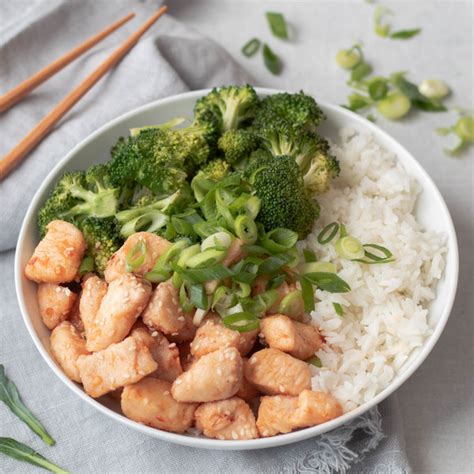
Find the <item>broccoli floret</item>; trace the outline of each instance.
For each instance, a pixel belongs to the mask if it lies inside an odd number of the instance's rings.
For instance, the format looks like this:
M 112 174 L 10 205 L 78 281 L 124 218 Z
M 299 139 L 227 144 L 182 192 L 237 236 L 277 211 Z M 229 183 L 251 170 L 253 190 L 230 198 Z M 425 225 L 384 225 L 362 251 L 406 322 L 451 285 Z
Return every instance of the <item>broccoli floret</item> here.
M 280 227 L 288 228 L 298 233 L 300 239 L 305 238 L 311 230 L 314 222 L 319 216 L 319 206 L 316 201 L 310 198 L 305 189 L 302 174 L 295 160 L 288 156 L 270 157 L 266 156 L 259 171 L 254 174 L 252 187 L 254 193 L 261 199 L 261 208 L 256 220 L 264 226 L 266 231 Z
M 187 206 L 191 201 L 191 195 L 186 187 L 160 200 L 150 195 L 146 195 L 139 199 L 135 206 L 117 213 L 116 218 L 120 226 L 120 235 L 125 238 L 139 231 L 156 232 L 166 226 L 170 219 L 168 215 L 179 211 Z
M 102 275 L 110 258 L 120 247 L 122 243 L 116 224 L 113 218 L 99 219 L 101 218 L 90 217 L 79 222 L 79 227 L 83 233 L 87 246 L 87 255 L 93 259 L 96 272 Z
M 195 107 L 195 116 L 198 123 L 210 123 L 217 127 L 219 133 L 239 128 L 249 122 L 254 117 L 259 100 L 255 91 L 250 85 L 240 87 L 236 86 L 231 86 L 215 88 L 207 95 L 198 100 Z
M 62 219 L 77 224 L 82 218 L 93 217 L 105 218 L 115 215 L 119 202 L 119 189 L 112 186 L 107 165 L 95 165 L 85 172 L 79 171 L 65 173 L 56 185 L 51 195 L 40 210 L 38 216 L 38 221 L 41 235 L 44 235 L 46 226 L 50 222 L 55 219 Z
M 111 159 L 108 163 L 109 172 L 112 183 L 116 186 L 131 190 L 136 186 L 136 176 L 140 162 L 140 158 L 137 147 L 135 145 L 135 139 L 120 137 L 116 144 L 111 148 Z
M 196 174 L 191 183 L 191 187 L 194 193 L 195 198 L 198 202 L 202 200 L 209 190 L 219 181 L 229 174 L 231 170 L 230 164 L 226 161 L 222 159 L 216 159 L 209 162 Z
M 295 94 L 285 93 L 274 94 L 263 99 L 254 119 L 254 125 L 257 127 L 267 126 L 269 124 L 277 124 L 300 132 L 304 131 L 315 132 L 317 127 L 325 117 L 315 100 L 301 91 Z
M 256 133 L 250 129 L 239 129 L 235 130 L 228 130 L 219 138 L 218 147 L 224 154 L 225 158 L 232 166 L 237 167 L 242 166 L 251 153 L 258 148 L 260 141 Z

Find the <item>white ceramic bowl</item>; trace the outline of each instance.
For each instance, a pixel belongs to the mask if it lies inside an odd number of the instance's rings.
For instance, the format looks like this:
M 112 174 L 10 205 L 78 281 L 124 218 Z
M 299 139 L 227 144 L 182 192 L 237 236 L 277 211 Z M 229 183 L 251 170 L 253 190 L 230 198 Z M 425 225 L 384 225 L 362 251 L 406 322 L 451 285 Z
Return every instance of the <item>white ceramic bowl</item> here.
M 25 323 L 32 338 L 43 358 L 62 382 L 86 402 L 107 416 L 138 431 L 162 440 L 199 448 L 238 450 L 260 449 L 293 443 L 329 431 L 357 417 L 389 396 L 409 378 L 426 358 L 440 336 L 450 314 L 456 291 L 458 275 L 458 249 L 454 227 L 447 207 L 440 193 L 431 179 L 416 160 L 401 145 L 372 123 L 346 109 L 318 101 L 328 118 L 321 129 L 325 136 L 337 141 L 339 128 L 350 126 L 360 131 L 372 133 L 378 142 L 396 155 L 409 173 L 417 179 L 423 190 L 417 204 L 416 214 L 422 225 L 427 229 L 443 232 L 447 237 L 448 252 L 445 273 L 437 288 L 437 297 L 430 306 L 429 317 L 434 324 L 434 330 L 423 346 L 413 353 L 407 367 L 386 388 L 370 401 L 336 419 L 318 426 L 274 437 L 243 441 L 224 441 L 169 433 L 139 424 L 121 415 L 118 404 L 106 397 L 98 401 L 88 396 L 79 385 L 68 379 L 51 355 L 48 329 L 41 322 L 36 299 L 36 284 L 25 279 L 23 270 L 38 241 L 36 217 L 38 211 L 59 176 L 66 171 L 86 168 L 93 164 L 106 161 L 110 155 L 110 149 L 120 136 L 126 136 L 130 128 L 164 122 L 176 116 L 191 116 L 195 100 L 209 91 L 194 91 L 157 101 L 134 110 L 106 124 L 80 143 L 64 157 L 50 173 L 34 196 L 24 219 L 18 241 L 15 264 L 16 292 Z M 258 88 L 259 95 L 264 96 L 278 91 Z

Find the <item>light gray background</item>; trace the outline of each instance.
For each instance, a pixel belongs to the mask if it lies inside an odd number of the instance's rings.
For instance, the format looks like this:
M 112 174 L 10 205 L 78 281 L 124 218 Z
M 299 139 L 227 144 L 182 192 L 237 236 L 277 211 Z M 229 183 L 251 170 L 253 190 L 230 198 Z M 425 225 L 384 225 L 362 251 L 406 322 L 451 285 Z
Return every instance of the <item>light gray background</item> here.
M 473 108 L 473 5 L 472 1 L 378 1 L 393 9 L 395 14 L 391 20 L 394 28 L 423 27 L 423 32 L 418 37 L 405 41 L 393 41 L 377 37 L 372 31 L 373 6 L 363 1 L 317 0 L 298 1 L 174 0 L 170 4 L 170 13 L 214 39 L 228 50 L 241 65 L 252 73 L 258 85 L 291 90 L 303 89 L 325 100 L 339 104 L 343 104 L 350 89 L 344 84 L 348 74 L 339 69 L 333 60 L 337 50 L 362 39 L 366 56 L 373 65 L 376 73 L 385 74 L 401 70 L 409 71 L 411 80 L 418 81 L 430 77 L 443 78 L 454 90 L 448 104 Z M 379 119 L 376 123 L 401 142 L 421 163 L 436 183 L 448 204 L 457 232 L 461 258 L 459 288 L 454 308 L 445 331 L 434 350 L 420 369 L 398 392 L 402 410 L 408 454 L 415 472 L 463 473 L 474 472 L 474 463 L 473 304 L 473 155 L 472 150 L 460 159 L 447 158 L 442 151 L 447 142 L 433 132 L 435 128 L 449 124 L 456 115 L 450 113 L 436 114 L 415 113 L 398 124 Z M 284 61 L 284 70 L 280 76 L 273 76 L 266 71 L 260 56 L 248 60 L 240 54 L 240 47 L 254 35 L 268 42 Z M 294 29 L 294 39 L 287 43 L 272 37 L 267 26 L 264 12 L 269 10 L 282 11 Z

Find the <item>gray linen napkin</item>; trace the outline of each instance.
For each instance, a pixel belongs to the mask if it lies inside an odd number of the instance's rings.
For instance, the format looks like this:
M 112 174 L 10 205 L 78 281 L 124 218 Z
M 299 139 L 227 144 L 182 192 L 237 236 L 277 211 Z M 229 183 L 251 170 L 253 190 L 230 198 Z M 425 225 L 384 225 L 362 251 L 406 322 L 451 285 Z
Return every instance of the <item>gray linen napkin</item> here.
M 58 442 L 55 448 L 47 448 L 4 407 L 0 405 L 0 435 L 13 437 L 26 443 L 72 472 L 132 472 L 137 473 L 160 472 L 253 473 L 284 472 L 366 472 L 410 472 L 403 445 L 403 434 L 395 398 L 382 405 L 383 421 L 378 410 L 374 409 L 345 426 L 323 435 L 291 446 L 251 452 L 204 451 L 170 444 L 147 437 L 113 422 L 81 401 L 58 380 L 41 359 L 26 331 L 16 300 L 13 281 L 13 251 L 22 219 L 33 194 L 50 169 L 78 142 L 107 121 L 133 108 L 153 100 L 188 90 L 229 83 L 251 82 L 251 78 L 236 65 L 227 53 L 210 40 L 188 29 L 166 15 L 105 78 L 59 123 L 54 131 L 0 186 L 0 301 L 0 361 L 17 384 L 26 402 L 35 412 Z M 132 10 L 137 13 L 137 18 L 115 33 L 10 110 L 0 116 L 0 156 L 10 149 L 46 112 L 104 58 L 158 6 L 157 2 L 35 0 L 8 2 L 0 0 L 0 85 L 4 92 L 87 37 Z M 35 469 L 0 455 L 0 472 L 31 472 Z

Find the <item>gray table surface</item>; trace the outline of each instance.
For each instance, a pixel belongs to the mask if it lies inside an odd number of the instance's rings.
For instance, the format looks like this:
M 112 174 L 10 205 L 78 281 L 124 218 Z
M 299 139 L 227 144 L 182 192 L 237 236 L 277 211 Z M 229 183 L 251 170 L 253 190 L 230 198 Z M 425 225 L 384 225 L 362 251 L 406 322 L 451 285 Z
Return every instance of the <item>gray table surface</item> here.
M 454 91 L 448 104 L 473 108 L 473 43 L 473 1 L 379 1 L 394 10 L 393 25 L 401 28 L 423 27 L 422 35 L 408 41 L 392 41 L 376 37 L 372 31 L 372 17 L 374 6 L 362 1 L 321 0 L 301 1 L 173 0 L 170 10 L 173 15 L 219 42 L 254 76 L 256 85 L 292 90 L 302 89 L 333 103 L 344 103 L 349 90 L 345 83 L 347 74 L 340 70 L 334 62 L 335 51 L 359 40 L 363 41 L 367 57 L 380 75 L 406 69 L 415 82 L 430 77 L 444 78 Z M 421 163 L 435 181 L 447 203 L 455 223 L 460 249 L 460 279 L 455 305 L 446 329 L 436 347 L 419 370 L 398 392 L 402 409 L 408 453 L 415 472 L 463 473 L 474 472 L 473 302 L 473 158 L 472 151 L 459 159 L 447 158 L 442 151 L 445 141 L 434 133 L 435 128 L 449 124 L 455 114 L 426 114 L 416 113 L 399 123 L 377 120 L 378 124 L 403 144 Z M 248 60 L 240 54 L 240 47 L 254 35 L 266 40 L 284 60 L 284 71 L 279 77 L 273 76 L 265 70 L 260 56 Z M 282 11 L 293 28 L 295 35 L 293 41 L 286 43 L 272 37 L 268 30 L 264 14 L 267 10 Z

